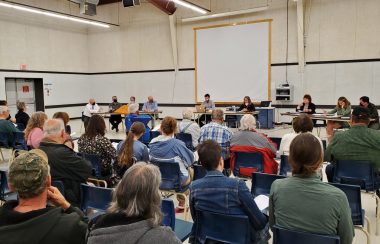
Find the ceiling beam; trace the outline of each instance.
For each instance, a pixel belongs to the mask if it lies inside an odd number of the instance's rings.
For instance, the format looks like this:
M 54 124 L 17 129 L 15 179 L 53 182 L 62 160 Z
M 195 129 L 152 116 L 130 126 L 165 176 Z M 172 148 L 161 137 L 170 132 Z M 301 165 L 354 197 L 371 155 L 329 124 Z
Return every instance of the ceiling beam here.
M 174 14 L 175 10 L 176 12 L 176 7 L 174 3 L 170 0 L 148 0 L 148 1 L 161 10 L 167 14 L 170 15 Z
M 121 2 L 121 0 L 99 0 L 99 4 L 98 5 L 112 4 L 113 3 Z

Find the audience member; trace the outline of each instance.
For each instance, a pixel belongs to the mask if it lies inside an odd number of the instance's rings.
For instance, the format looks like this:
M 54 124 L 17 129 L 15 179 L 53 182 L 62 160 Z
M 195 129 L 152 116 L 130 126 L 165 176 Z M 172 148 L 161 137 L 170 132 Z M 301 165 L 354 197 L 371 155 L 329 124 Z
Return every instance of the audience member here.
M 152 96 L 149 96 L 148 99 L 148 101 L 144 103 L 142 110 L 145 112 L 157 112 L 158 110 L 158 105 L 156 101 L 155 102 Z
M 36 112 L 34 113 L 33 113 L 29 120 L 25 130 L 25 138 L 27 142 L 27 146 L 28 145 L 33 148 L 39 148 L 40 144 L 41 141 L 44 136 L 44 134 L 43 127 L 45 122 L 48 118 L 46 114 L 43 112 Z
M 7 106 L 3 105 L 1 105 L 0 108 L 0 132 L 9 133 L 8 140 L 8 144 L 9 146 L 13 145 L 14 138 L 13 136 L 13 132 L 18 132 L 19 130 L 15 127 L 13 123 L 7 119 L 9 116 L 9 111 Z
M 121 123 L 122 119 L 121 114 L 111 114 L 109 120 L 112 126 L 111 130 L 115 129 L 117 133 L 119 130 L 118 125 Z M 109 104 L 109 112 L 112 113 L 113 113 L 123 105 L 117 101 L 117 96 L 113 96 L 112 99 L 112 103 Z
M 92 114 L 100 112 L 100 108 L 96 102 L 94 98 L 90 98 L 89 101 L 89 102 L 85 107 L 83 113 L 83 119 L 85 130 L 86 130 L 88 124 L 91 116 L 92 116 Z
M 43 128 L 45 137 L 42 140 L 40 144 L 40 149 L 44 151 L 48 156 L 52 179 L 62 181 L 64 185 L 66 198 L 73 206 L 80 206 L 80 184 L 85 182 L 91 176 L 92 170 L 91 164 L 77 155 L 73 150 L 65 145 L 66 135 L 63 121 L 59 119 L 51 119 L 46 121 Z
M 370 121 L 369 126 L 369 128 L 377 130 L 379 129 L 379 118 L 378 111 L 375 105 L 369 101 L 369 97 L 365 96 L 362 96 L 360 99 L 360 106 L 368 109 L 370 116 L 369 114 L 370 119 L 374 119 L 374 121 Z
M 103 118 L 99 115 L 93 115 L 90 119 L 86 130 L 84 134 L 79 138 L 78 143 L 78 151 L 82 153 L 95 154 L 99 156 L 101 160 L 101 175 L 106 177 L 112 175 L 112 164 L 113 160 L 117 158 L 116 151 L 109 139 L 105 137 L 106 126 Z
M 251 100 L 249 96 L 245 96 L 243 100 L 243 102 L 238 110 L 239 111 L 246 112 L 250 112 L 255 111 L 255 107 Z
M 316 107 L 314 103 L 312 103 L 312 99 L 310 95 L 309 94 L 305 94 L 303 98 L 303 102 L 298 105 L 296 109 L 297 112 L 303 112 L 309 114 L 314 114 L 316 109 Z
M 330 183 L 332 181 L 334 173 L 334 162 L 337 160 L 367 160 L 372 162 L 373 164 L 375 172 L 375 182 L 377 182 L 377 186 L 380 187 L 380 133 L 374 131 L 368 127 L 370 114 L 368 109 L 363 107 L 355 107 L 352 113 L 351 120 L 351 127 L 349 130 L 342 132 L 336 134 L 326 150 L 324 160 L 331 163 L 326 168 L 326 174 Z
M 132 118 L 139 116 L 139 105 L 135 103 L 133 103 L 128 105 L 128 110 L 129 114 L 126 116 L 125 121 L 126 130 L 129 131 L 131 126 L 132 126 Z
M 160 128 L 162 135 L 159 136 L 153 139 L 152 140 L 149 145 L 150 151 L 150 156 L 155 158 L 162 159 L 169 159 L 177 157 L 181 158 L 179 164 L 180 168 L 180 175 L 181 187 L 183 188 L 190 184 L 193 177 L 193 172 L 191 167 L 189 167 L 194 161 L 194 157 L 193 152 L 186 147 L 185 143 L 175 138 L 174 138 L 177 128 L 177 122 L 175 118 L 171 117 L 165 117 L 162 122 Z M 185 201 L 183 197 L 178 195 L 177 198 L 179 202 L 179 207 L 176 211 L 182 211 L 184 207 Z
M 140 162 L 134 165 L 126 171 L 126 172 L 113 193 L 113 199 L 111 205 L 106 214 L 101 215 L 93 220 L 89 225 L 88 244 L 96 244 L 113 243 L 117 244 L 132 243 L 144 244 L 159 243 L 179 244 L 181 243 L 176 237 L 173 231 L 168 227 L 161 226 L 162 221 L 161 202 L 161 197 L 159 187 L 161 180 L 161 175 L 159 169 L 153 165 Z
M 8 120 L 13 123 L 16 123 L 16 119 L 10 117 L 12 116 L 8 113 L 8 117 L 5 119 Z M 0 106 L 7 106 L 8 105 L 6 100 L 0 100 Z
M 247 215 L 250 222 L 252 231 L 251 237 L 252 243 L 266 243 L 270 237 L 267 218 L 258 208 L 251 193 L 247 187 L 245 181 L 224 176 L 222 172 L 224 167 L 224 163 L 221 148 L 217 142 L 210 140 L 202 142 L 198 147 L 199 161 L 207 171 L 206 176 L 191 183 L 190 188 L 190 210 L 194 223 L 190 239 L 190 243 L 204 243 L 205 240 L 196 240 L 194 235 L 198 224 L 197 211 L 209 211 L 222 214 L 235 215 Z
M 192 144 L 195 149 L 198 144 L 198 142 L 200 135 L 200 128 L 198 124 L 192 121 L 191 120 L 193 116 L 193 112 L 192 110 L 188 108 L 189 109 L 185 109 L 182 111 L 183 119 L 179 124 L 179 132 L 182 133 L 187 133 L 191 135 L 192 137 Z
M 19 243 L 42 244 L 48 244 L 52 243 L 61 244 L 70 244 L 74 243 L 79 244 L 85 243 L 87 226 L 86 219 L 82 212 L 78 209 L 72 206 L 65 199 L 58 189 L 52 186 L 47 157 L 43 151 L 36 149 L 22 154 L 17 157 L 10 166 L 9 171 L 9 183 L 10 189 L 18 194 L 18 200 L 12 200 L 5 203 L 0 209 L 0 239 L 2 243 L 13 244 Z M 48 201 L 55 206 L 47 205 Z
M 330 114 L 335 114 L 335 113 L 340 116 L 347 117 L 351 115 L 351 105 L 349 101 L 344 97 L 339 97 L 337 104 L 337 106 L 332 110 L 327 113 Z M 334 129 L 345 128 L 349 128 L 349 124 L 347 122 L 343 122 L 328 120 L 326 129 L 328 140 L 331 140 L 333 135 L 333 131 Z
M 23 131 L 26 127 L 29 119 L 29 115 L 25 112 L 27 110 L 26 106 L 24 102 L 19 102 L 18 101 L 17 106 L 18 111 L 15 116 L 16 122 L 18 124 L 22 124 L 24 129 L 22 129 Z
M 277 174 L 278 167 L 278 163 L 274 159 L 276 156 L 276 147 L 274 143 L 267 137 L 263 134 L 259 133 L 255 130 L 256 126 L 256 120 L 253 115 L 249 114 L 245 114 L 241 119 L 240 124 L 240 130 L 232 135 L 230 144 L 231 146 L 231 151 L 240 151 L 259 152 L 263 155 L 264 163 L 264 173 Z M 232 157 L 231 159 L 231 164 L 235 162 Z
M 141 161 L 148 162 L 149 160 L 149 152 L 147 146 L 138 140 L 145 134 L 145 127 L 143 123 L 139 122 L 134 122 L 131 127 L 127 135 L 126 139 L 118 144 L 117 148 L 118 162 L 114 166 L 117 177 L 121 179 L 127 169 L 131 167 L 135 162 Z
M 294 132 L 286 134 L 283 136 L 281 142 L 279 150 L 279 154 L 282 155 L 289 155 L 289 151 L 290 145 L 293 139 L 297 136 L 302 133 L 312 133 L 313 129 L 313 122 L 309 116 L 304 114 L 302 114 L 297 117 L 296 117 L 292 120 L 292 124 Z M 321 140 L 319 137 L 315 137 L 319 140 L 322 147 L 323 149 L 323 145 Z
M 341 190 L 321 181 L 318 173 L 322 166 L 323 152 L 319 141 L 312 135 L 308 133 L 302 133 L 293 140 L 290 146 L 289 162 L 292 168 L 292 172 L 293 176 L 287 178 L 274 181 L 271 187 L 269 209 L 269 215 L 270 226 L 277 225 L 287 229 L 327 235 L 339 235 L 341 244 L 346 244 L 352 243 L 354 232 L 353 223 L 351 217 L 351 210 L 346 195 Z
M 71 134 L 71 126 L 67 123 L 70 121 L 70 117 L 69 117 L 68 113 L 64 112 L 56 112 L 55 114 L 54 112 L 53 118 L 56 119 L 62 119 L 64 123 L 66 133 L 69 135 Z
M 217 142 L 221 146 L 222 150 L 222 155 L 223 159 L 228 161 L 228 162 L 225 162 L 225 168 L 229 168 L 229 156 L 230 158 L 229 152 L 229 148 L 232 135 L 232 133 L 227 127 L 222 125 L 224 120 L 223 121 L 223 116 L 224 114 L 222 110 L 218 109 L 212 111 L 211 118 L 212 116 L 212 122 L 202 127 L 201 130 L 199 142 L 201 143 L 207 140 L 213 140 Z
M 206 94 L 205 93 L 204 100 L 201 105 L 204 107 L 206 112 L 209 111 L 210 111 L 215 109 L 215 105 L 213 101 L 211 100 L 210 99 L 210 94 Z M 204 114 L 200 116 L 198 120 L 201 127 L 210 122 L 211 120 L 211 116 L 208 114 Z

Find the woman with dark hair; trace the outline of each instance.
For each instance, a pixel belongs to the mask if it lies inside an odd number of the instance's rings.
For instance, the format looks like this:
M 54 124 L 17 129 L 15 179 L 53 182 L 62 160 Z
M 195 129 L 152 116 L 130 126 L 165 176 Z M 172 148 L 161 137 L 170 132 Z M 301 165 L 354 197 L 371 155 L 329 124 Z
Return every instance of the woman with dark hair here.
M 161 175 L 159 170 L 155 165 L 139 162 L 129 168 L 125 173 L 122 179 L 117 186 L 113 193 L 113 198 L 111 205 L 106 214 L 100 216 L 91 221 L 89 225 L 88 244 L 99 244 L 112 243 L 116 244 L 133 243 L 143 244 L 158 243 L 178 244 L 181 243 L 176 237 L 173 231 L 168 227 L 161 226 L 162 219 L 161 204 L 161 195 L 159 189 L 161 181 Z
M 287 178 L 274 181 L 271 187 L 269 206 L 269 218 L 270 226 L 277 225 L 283 228 L 327 235 L 339 235 L 341 244 L 351 244 L 354 234 L 354 229 L 351 217 L 351 210 L 346 195 L 340 189 L 321 181 L 319 173 L 323 162 L 323 151 L 317 138 L 309 133 L 303 133 L 294 138 L 290 146 L 289 162 L 292 168 L 292 177 Z
M 309 94 L 305 94 L 303 98 L 303 102 L 298 105 L 296 109 L 297 112 L 303 112 L 308 114 L 312 114 L 316 113 L 316 107 L 314 103 L 312 103 L 312 99 L 310 95 Z
M 23 131 L 26 127 L 30 117 L 29 116 L 25 111 L 26 111 L 26 106 L 24 102 L 18 102 L 17 105 L 18 112 L 15 115 L 16 123 L 18 124 L 22 124 L 24 129 L 22 129 Z
M 251 100 L 249 96 L 245 96 L 243 100 L 243 102 L 238 110 L 238 111 L 247 112 L 251 112 L 255 111 L 255 107 Z
M 346 117 L 350 117 L 351 115 L 351 104 L 344 96 L 338 98 L 337 104 L 335 108 L 327 113 L 328 114 L 335 114 L 335 113 L 339 116 Z M 328 140 L 332 140 L 331 139 L 333 135 L 333 131 L 334 129 L 345 128 L 349 128 L 349 124 L 347 122 L 343 122 L 333 121 L 329 120 L 328 122 L 327 120 L 327 125 L 326 129 Z
M 93 115 L 90 119 L 85 132 L 78 140 L 78 151 L 82 153 L 93 154 L 99 155 L 101 159 L 101 176 L 110 176 L 112 172 L 112 163 L 116 156 L 116 150 L 113 146 L 110 140 L 103 135 L 105 135 L 106 125 L 103 118 L 99 115 Z
M 114 166 L 117 175 L 120 180 L 127 169 L 131 167 L 135 162 L 141 161 L 148 162 L 149 160 L 149 152 L 147 146 L 138 140 L 145 134 L 145 125 L 141 122 L 134 122 L 130 128 L 125 141 L 120 142 L 117 147 L 118 162 Z
M 58 119 L 62 119 L 64 123 L 66 133 L 69 135 L 71 134 L 71 127 L 68 123 L 70 119 L 69 115 L 67 114 L 69 113 L 63 112 L 56 112 L 53 116 L 53 118 Z

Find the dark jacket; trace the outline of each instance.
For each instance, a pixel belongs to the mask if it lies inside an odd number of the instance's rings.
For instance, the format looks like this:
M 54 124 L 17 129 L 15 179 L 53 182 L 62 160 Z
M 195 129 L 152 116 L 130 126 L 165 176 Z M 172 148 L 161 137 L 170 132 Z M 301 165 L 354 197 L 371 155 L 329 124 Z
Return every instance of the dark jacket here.
M 368 105 L 368 109 L 370 113 L 370 117 L 371 119 L 375 119 L 375 121 L 370 122 L 370 124 L 377 123 L 379 123 L 379 118 L 378 111 L 376 107 L 373 103 L 369 103 Z
M 309 110 L 310 108 L 311 112 L 307 112 L 307 114 L 312 114 L 316 113 L 316 105 L 313 103 L 309 103 L 308 108 Z M 296 111 L 299 112 L 303 112 L 305 104 L 303 102 L 302 106 L 301 106 L 298 108 L 297 106 Z
M 19 123 L 24 125 L 24 127 L 25 129 L 29 120 L 29 115 L 26 113 L 22 111 L 17 111 L 19 112 L 15 115 L 16 121 L 16 123 Z
M 8 201 L 0 209 L 0 243 L 5 244 L 79 244 L 85 243 L 85 238 L 87 226 L 86 219 L 82 212 L 78 208 L 70 207 L 65 212 L 62 208 L 56 207 L 50 207 L 25 213 L 20 213 L 12 210 L 18 205 L 17 201 Z
M 240 111 L 244 109 L 245 109 L 249 112 L 251 112 L 255 111 L 255 107 L 253 103 L 248 103 L 250 104 L 246 105 L 244 103 L 239 107 L 238 111 Z
M 75 206 L 80 206 L 80 184 L 85 183 L 87 179 L 91 176 L 92 171 L 92 167 L 90 163 L 80 157 L 70 148 L 62 144 L 58 144 L 48 139 L 43 139 L 40 144 L 40 149 L 44 151 L 48 156 L 51 173 L 52 180 L 59 180 L 63 182 L 65 189 L 65 197 L 69 202 Z
M 93 220 L 89 225 L 90 229 L 88 236 L 88 244 L 102 244 L 106 243 L 119 244 L 129 243 L 134 244 L 145 244 L 155 243 L 178 244 L 182 243 L 176 237 L 173 231 L 168 227 L 159 226 L 155 227 L 152 227 L 149 220 L 145 220 L 139 217 L 131 218 L 126 217 L 123 213 L 108 213 Z

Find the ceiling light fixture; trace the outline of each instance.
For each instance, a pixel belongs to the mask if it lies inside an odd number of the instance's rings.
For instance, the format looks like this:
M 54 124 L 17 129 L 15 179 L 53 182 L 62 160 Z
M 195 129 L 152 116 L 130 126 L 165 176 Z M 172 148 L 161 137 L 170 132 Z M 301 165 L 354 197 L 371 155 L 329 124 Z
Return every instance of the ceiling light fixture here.
M 45 9 L 29 6 L 15 3 L 11 2 L 6 2 L 2 1 L 1 3 L 0 1 L 0 7 L 5 7 L 26 12 L 38 14 L 47 16 L 71 21 L 85 24 L 92 25 L 105 28 L 109 28 L 110 24 L 97 21 L 89 20 L 84 18 L 76 17 L 67 14 L 61 13 L 56 12 Z
M 171 0 L 175 3 L 182 6 L 193 10 L 197 12 L 202 14 L 206 14 L 208 11 L 205 9 L 204 9 L 199 6 L 184 0 Z

